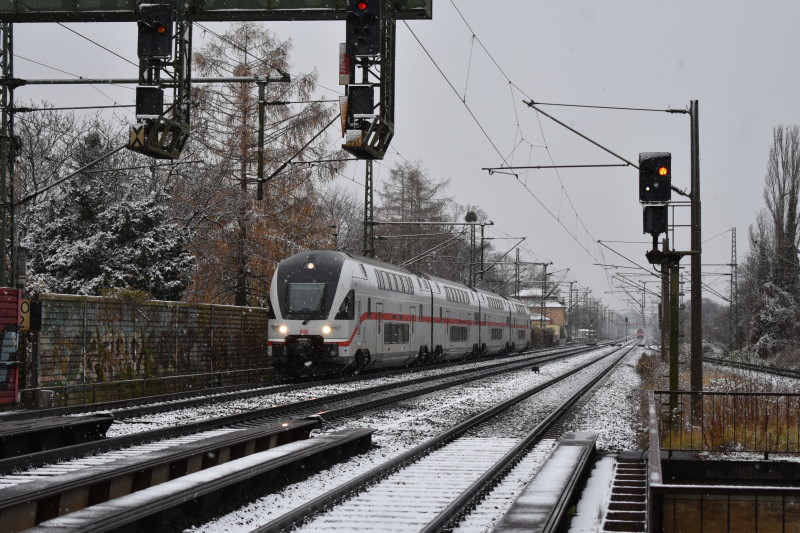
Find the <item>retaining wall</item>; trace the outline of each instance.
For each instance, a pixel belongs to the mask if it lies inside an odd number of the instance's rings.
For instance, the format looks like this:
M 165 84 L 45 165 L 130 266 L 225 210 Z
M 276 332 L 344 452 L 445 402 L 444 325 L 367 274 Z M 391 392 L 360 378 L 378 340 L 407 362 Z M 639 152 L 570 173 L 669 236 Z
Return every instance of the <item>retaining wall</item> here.
M 29 393 L 42 389 L 54 390 L 65 395 L 70 391 L 90 389 L 95 397 L 98 389 L 114 389 L 108 383 L 133 382 L 152 383 L 157 392 L 171 392 L 200 386 L 232 384 L 228 377 L 246 375 L 252 380 L 252 371 L 266 371 L 267 309 L 157 301 L 141 301 L 111 298 L 45 294 L 37 298 L 42 310 L 39 328 L 29 334 L 26 352 L 27 386 Z M 59 401 L 55 403 L 76 403 Z

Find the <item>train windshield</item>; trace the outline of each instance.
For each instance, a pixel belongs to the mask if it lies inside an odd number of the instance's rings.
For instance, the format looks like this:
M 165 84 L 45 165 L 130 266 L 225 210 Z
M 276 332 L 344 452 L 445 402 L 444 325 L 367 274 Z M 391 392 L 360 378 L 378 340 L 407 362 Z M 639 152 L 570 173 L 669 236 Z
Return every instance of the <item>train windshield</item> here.
M 319 313 L 322 309 L 324 299 L 325 287 L 325 283 L 288 283 L 288 313 Z

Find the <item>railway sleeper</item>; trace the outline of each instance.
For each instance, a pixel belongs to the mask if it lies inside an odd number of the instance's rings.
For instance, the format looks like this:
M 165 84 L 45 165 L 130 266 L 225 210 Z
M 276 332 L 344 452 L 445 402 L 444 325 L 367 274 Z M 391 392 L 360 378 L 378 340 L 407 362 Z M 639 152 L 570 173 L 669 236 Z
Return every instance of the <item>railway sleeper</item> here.
M 210 469 L 186 475 L 166 482 L 157 487 L 146 489 L 45 521 L 38 525 L 37 531 L 81 532 L 86 531 L 143 531 L 157 533 L 166 529 L 182 528 L 189 523 L 185 517 L 207 517 L 212 506 L 219 503 L 233 504 L 252 491 L 262 494 L 285 486 L 298 479 L 304 478 L 323 467 L 367 451 L 371 445 L 372 429 L 350 429 L 295 442 L 238 459 Z
M 21 531 L 53 518 L 165 483 L 169 481 L 296 441 L 307 439 L 319 421 L 300 420 L 289 422 L 271 424 L 233 432 L 118 461 L 55 477 L 27 482 L 0 490 L 0 521 L 5 532 Z
M 77 417 L 64 417 L 0 422 L 0 458 L 8 458 L 99 440 L 104 438 L 114 419 L 112 414 L 96 414 Z

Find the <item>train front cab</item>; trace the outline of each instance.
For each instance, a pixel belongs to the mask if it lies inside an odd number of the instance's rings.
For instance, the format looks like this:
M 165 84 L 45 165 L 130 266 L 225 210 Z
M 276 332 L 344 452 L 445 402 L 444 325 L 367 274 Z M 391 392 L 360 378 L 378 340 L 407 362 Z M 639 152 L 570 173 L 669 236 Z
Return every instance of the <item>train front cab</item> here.
M 349 335 L 355 316 L 355 295 L 349 285 L 350 272 L 344 269 L 346 255 L 332 251 L 314 251 L 295 255 L 281 262 L 275 272 L 271 289 L 272 320 L 268 334 L 268 346 L 274 367 L 281 369 L 289 369 L 294 372 L 302 371 L 311 373 L 330 367 L 340 367 L 352 358 L 339 348 L 343 343 L 342 335 Z M 343 278 L 347 280 L 345 286 L 341 287 Z

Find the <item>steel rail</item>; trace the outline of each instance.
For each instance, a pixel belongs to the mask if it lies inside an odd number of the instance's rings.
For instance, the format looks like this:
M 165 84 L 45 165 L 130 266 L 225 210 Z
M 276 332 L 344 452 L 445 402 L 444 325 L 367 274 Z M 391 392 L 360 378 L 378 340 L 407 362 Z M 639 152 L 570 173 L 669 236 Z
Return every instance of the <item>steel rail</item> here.
M 634 346 L 627 346 L 628 350 L 620 356 L 610 365 L 577 391 L 547 416 L 521 441 L 510 450 L 456 499 L 422 529 L 420 533 L 430 533 L 444 529 L 455 522 L 459 516 L 473 501 L 492 487 L 514 467 L 537 441 L 554 425 L 581 399 L 602 379 L 610 373 L 633 350 Z
M 524 392 L 473 416 L 440 435 L 357 477 L 252 531 L 251 533 L 264 533 L 287 530 L 304 521 L 307 517 L 327 508 L 348 497 L 363 490 L 369 485 L 387 476 L 401 468 L 416 461 L 440 447 L 459 437 L 469 430 L 522 401 L 569 377 L 599 361 L 608 357 L 619 350 L 615 350 Z
M 314 415 L 321 416 L 330 416 L 324 406 L 402 388 L 411 388 L 404 392 L 393 394 L 366 402 L 356 402 L 350 406 L 336 408 L 340 410 L 349 409 L 349 414 L 441 390 L 443 381 L 450 387 L 470 381 L 520 369 L 535 363 L 541 363 L 596 349 L 598 347 L 585 347 L 562 353 L 507 362 L 476 369 L 464 369 L 446 374 L 422 377 L 399 383 L 387 384 L 284 405 L 254 410 L 178 426 L 174 426 L 87 443 L 79 444 L 0 460 L 0 474 L 70 459 L 91 453 L 106 452 L 158 440 L 177 437 L 227 427 L 235 427 L 249 424 L 270 422 L 284 418 Z M 436 382 L 428 387 L 412 388 L 428 382 Z M 451 379 L 457 376 L 465 376 L 458 379 Z
M 786 377 L 796 378 L 800 379 L 800 370 L 796 370 L 766 365 L 757 365 L 752 363 L 748 363 L 717 358 L 707 357 L 703 357 L 703 361 L 714 364 L 761 372 Z
M 98 403 L 20 411 L 4 414 L 0 412 L 0 422 L 90 413 L 101 411 L 111 411 L 122 417 L 133 417 L 231 400 L 248 398 L 259 395 L 301 390 L 311 387 L 371 380 L 395 375 L 412 374 L 424 371 L 450 367 L 477 361 L 478 360 L 459 360 L 424 366 L 418 366 L 350 376 L 339 376 L 327 379 L 298 379 L 278 380 L 275 384 L 255 383 L 227 386 L 111 401 Z M 550 348 L 546 349 L 531 350 L 521 355 L 546 355 L 571 351 L 574 346 L 554 350 Z M 501 356 L 493 356 L 492 359 L 503 360 L 520 356 L 520 354 L 508 354 Z

